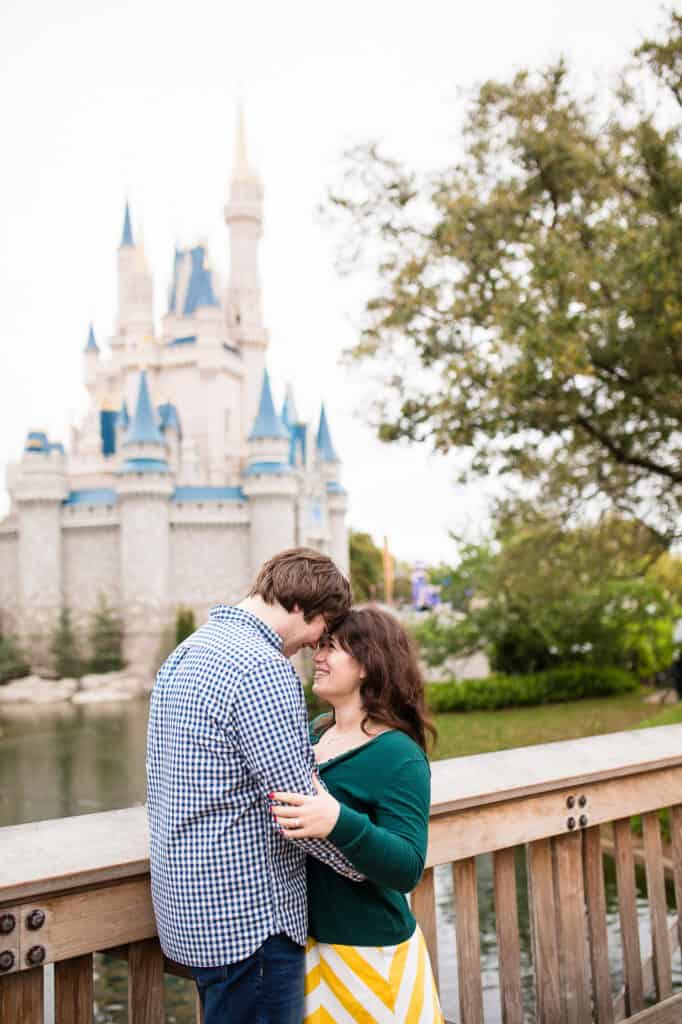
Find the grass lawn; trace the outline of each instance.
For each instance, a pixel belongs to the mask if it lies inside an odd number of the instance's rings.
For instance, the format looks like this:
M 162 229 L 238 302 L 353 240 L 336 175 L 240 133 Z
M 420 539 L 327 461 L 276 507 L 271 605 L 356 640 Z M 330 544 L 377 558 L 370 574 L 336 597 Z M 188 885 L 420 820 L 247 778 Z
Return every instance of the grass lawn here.
M 440 735 L 432 759 L 440 759 L 631 729 L 648 725 L 670 724 L 682 721 L 682 704 L 657 711 L 654 706 L 644 703 L 645 693 L 640 693 L 529 707 L 477 712 L 447 713 L 433 716 Z

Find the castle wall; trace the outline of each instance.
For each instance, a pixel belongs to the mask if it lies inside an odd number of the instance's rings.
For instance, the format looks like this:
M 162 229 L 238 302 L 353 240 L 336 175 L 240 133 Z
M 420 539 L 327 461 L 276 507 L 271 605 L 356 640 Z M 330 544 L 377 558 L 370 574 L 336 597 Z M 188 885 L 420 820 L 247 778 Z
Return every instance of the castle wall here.
M 0 632 L 14 633 L 18 627 L 18 605 L 19 583 L 18 552 L 18 539 L 16 533 L 0 533 Z
M 19 517 L 20 526 L 18 547 L 19 593 L 18 631 L 21 641 L 31 657 L 32 668 L 37 671 L 51 663 L 50 642 L 58 620 L 62 599 L 61 505 L 53 500 L 30 500 L 21 503 Z
M 87 628 L 92 614 L 97 608 L 102 595 L 111 609 L 121 609 L 119 531 L 116 525 L 89 527 L 84 525 L 63 530 L 63 584 L 64 604 L 72 611 L 72 620 L 77 628 Z
M 154 669 L 159 636 L 169 621 L 169 495 L 171 484 L 165 477 L 138 481 L 135 477 L 123 477 L 119 484 L 119 501 L 121 528 L 120 547 L 121 602 L 124 628 L 124 657 L 130 663 L 146 670 Z
M 173 525 L 171 531 L 171 596 L 175 607 L 182 605 L 191 607 L 195 612 L 199 624 L 212 606 L 218 603 L 233 603 L 243 599 L 251 584 L 249 561 L 249 524 L 184 523 Z
M 296 505 L 293 497 L 263 494 L 250 502 L 251 527 L 251 574 L 255 577 L 263 563 L 278 552 L 296 546 Z M 270 482 L 265 480 L 266 485 Z

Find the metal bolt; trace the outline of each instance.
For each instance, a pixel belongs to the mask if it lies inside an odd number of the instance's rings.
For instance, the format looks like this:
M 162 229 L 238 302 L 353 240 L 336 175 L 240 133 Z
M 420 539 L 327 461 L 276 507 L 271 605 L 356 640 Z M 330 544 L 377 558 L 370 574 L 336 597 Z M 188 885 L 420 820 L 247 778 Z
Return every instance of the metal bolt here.
M 587 798 L 585 795 L 581 795 L 578 801 L 579 805 L 581 808 L 586 806 L 587 802 Z
M 7 972 L 14 966 L 15 960 L 14 954 L 10 951 L 3 951 L 0 955 L 0 972 Z
M 28 965 L 34 967 L 40 965 L 45 961 L 46 953 L 44 946 L 37 945 L 30 948 L 26 956 L 26 961 Z
M 587 815 L 583 814 L 581 814 L 579 819 L 579 823 L 581 827 L 585 827 L 588 823 L 588 819 Z
M 574 817 L 569 817 L 567 820 L 567 827 L 569 830 L 573 830 L 575 828 L 576 822 Z
M 575 798 L 573 795 L 569 795 L 566 800 L 566 804 L 567 808 L 571 809 L 574 807 L 575 803 Z
M 0 934 L 10 934 L 14 929 L 16 925 L 16 919 L 14 915 L 10 913 L 5 913 L 0 916 Z
M 28 916 L 26 920 L 26 925 L 29 930 L 37 930 L 41 928 L 45 921 L 45 913 L 41 910 L 35 908 Z

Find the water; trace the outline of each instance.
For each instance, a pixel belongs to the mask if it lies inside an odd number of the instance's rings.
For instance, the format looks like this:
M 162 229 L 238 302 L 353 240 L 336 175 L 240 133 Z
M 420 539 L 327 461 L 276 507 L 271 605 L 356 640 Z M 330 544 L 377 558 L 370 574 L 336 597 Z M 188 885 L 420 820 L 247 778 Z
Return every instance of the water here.
M 0 826 L 125 807 L 144 802 L 144 762 L 147 710 L 146 700 L 102 705 L 17 708 L 0 712 Z M 486 1024 L 501 1024 L 491 856 L 477 858 L 485 1016 Z M 459 1019 L 451 869 L 446 866 L 436 869 L 436 891 L 438 908 L 440 981 L 444 1011 L 449 1020 Z M 96 1024 L 127 1024 L 127 986 L 125 962 L 98 956 L 95 963 L 96 979 Z M 519 850 L 516 861 L 525 1019 L 531 1023 L 534 998 L 530 954 L 530 936 L 526 900 L 525 859 Z M 606 860 L 607 926 L 614 993 L 623 983 L 614 867 Z M 194 1024 L 194 985 L 182 979 L 165 979 L 166 1024 Z M 638 905 L 642 957 L 650 956 L 651 942 L 643 872 L 638 872 Z M 682 990 L 682 972 L 679 953 L 674 956 L 673 975 L 675 990 Z M 669 907 L 675 906 L 670 893 Z

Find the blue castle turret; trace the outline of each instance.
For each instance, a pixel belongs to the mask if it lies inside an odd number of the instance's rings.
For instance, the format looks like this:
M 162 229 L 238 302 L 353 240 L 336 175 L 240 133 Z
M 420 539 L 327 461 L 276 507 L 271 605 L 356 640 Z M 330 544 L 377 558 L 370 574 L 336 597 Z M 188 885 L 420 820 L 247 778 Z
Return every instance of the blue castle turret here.
M 99 350 L 100 351 L 95 338 L 93 326 L 91 321 L 89 328 L 87 342 L 84 351 L 99 354 Z
M 252 441 L 268 439 L 276 439 L 289 440 L 289 431 L 280 417 L 276 412 L 272 396 L 268 371 L 265 368 L 264 373 L 258 412 L 248 440 Z
M 317 450 L 319 459 L 325 463 L 337 463 L 340 461 L 332 443 L 331 435 L 327 419 L 324 403 L 322 403 L 320 417 L 317 435 Z
M 149 392 L 146 371 L 142 370 L 140 374 L 135 412 L 123 444 L 128 451 L 127 457 L 119 472 L 156 472 L 168 473 L 168 465 L 165 454 L 166 443 L 157 423 L 156 416 Z

